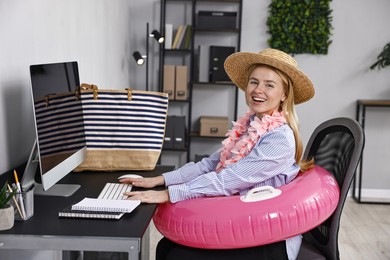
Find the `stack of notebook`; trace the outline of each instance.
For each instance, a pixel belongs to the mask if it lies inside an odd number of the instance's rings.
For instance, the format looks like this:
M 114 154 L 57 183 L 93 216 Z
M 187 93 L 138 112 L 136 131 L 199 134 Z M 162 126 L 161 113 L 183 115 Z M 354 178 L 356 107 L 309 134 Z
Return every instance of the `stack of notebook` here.
M 59 217 L 74 218 L 86 218 L 109 219 L 119 219 L 126 213 L 130 213 L 140 204 L 140 200 L 127 200 L 123 193 L 131 190 L 131 185 L 118 183 L 107 183 L 100 194 L 98 198 L 85 198 L 79 202 L 73 205 L 67 207 L 59 212 Z

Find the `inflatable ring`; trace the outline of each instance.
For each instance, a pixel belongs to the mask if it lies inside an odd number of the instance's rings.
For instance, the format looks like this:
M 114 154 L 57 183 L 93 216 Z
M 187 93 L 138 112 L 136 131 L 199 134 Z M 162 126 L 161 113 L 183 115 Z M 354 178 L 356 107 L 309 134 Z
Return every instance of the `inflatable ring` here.
M 299 173 L 297 177 L 288 184 L 280 187 L 274 191 L 266 192 L 271 198 L 255 202 L 252 198 L 247 199 L 248 194 L 244 196 L 214 197 L 204 197 L 178 202 L 174 204 L 170 203 L 160 204 L 157 208 L 153 220 L 158 231 L 167 238 L 179 244 L 191 247 L 213 249 L 230 249 L 257 246 L 276 242 L 305 232 L 317 226 L 326 220 L 335 210 L 338 204 L 340 191 L 336 180 L 328 171 L 316 165 L 313 169 L 303 173 Z M 262 195 L 258 196 L 256 192 L 251 192 L 250 197 L 264 199 Z

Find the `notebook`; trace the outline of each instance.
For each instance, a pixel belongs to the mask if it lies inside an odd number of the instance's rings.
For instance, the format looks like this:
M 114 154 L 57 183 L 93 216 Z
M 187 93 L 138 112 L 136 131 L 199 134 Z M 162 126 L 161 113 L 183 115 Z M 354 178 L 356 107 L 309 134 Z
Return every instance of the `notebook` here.
M 73 211 L 72 206 L 68 206 L 68 207 L 59 212 L 59 217 L 64 218 L 82 218 L 103 219 L 114 219 L 118 220 L 126 213 L 122 212 L 110 212 L 104 211 L 106 212 L 100 211 L 92 211 L 78 210 L 74 210 Z
M 108 199 L 90 198 L 85 198 L 76 204 L 72 205 L 72 210 L 96 211 L 107 212 L 120 212 L 129 213 L 133 211 L 140 203 L 140 200 L 118 200 L 114 199 L 112 200 Z
M 140 204 L 140 200 L 127 200 L 122 196 L 110 196 L 110 199 L 107 199 L 107 188 L 110 183 L 107 183 L 101 192 L 98 198 L 85 198 L 79 202 L 66 208 L 59 212 L 59 217 L 76 218 L 87 218 L 110 219 L 119 219 L 126 213 L 130 213 Z M 116 186 L 112 193 L 119 194 L 117 193 L 123 194 L 123 190 L 116 185 Z

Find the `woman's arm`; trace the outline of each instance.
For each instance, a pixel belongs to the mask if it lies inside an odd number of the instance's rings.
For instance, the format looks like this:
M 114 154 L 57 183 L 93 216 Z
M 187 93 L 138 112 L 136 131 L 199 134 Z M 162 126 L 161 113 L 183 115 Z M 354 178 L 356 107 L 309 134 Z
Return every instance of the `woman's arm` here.
M 175 202 L 187 199 L 206 196 L 219 196 L 224 195 L 229 196 L 266 181 L 272 181 L 273 179 L 284 178 L 284 175 L 295 174 L 300 170 L 295 164 L 295 140 L 291 129 L 285 125 L 265 135 L 256 145 L 249 155 L 243 158 L 236 163 L 230 165 L 222 170 L 218 174 L 214 171 L 199 176 L 191 181 L 177 185 L 173 185 L 168 187 L 171 202 Z
M 196 163 L 191 162 L 186 164 L 180 168 L 176 170 L 169 172 L 163 174 L 165 185 L 167 186 L 184 183 L 192 180 L 196 178 L 201 175 L 208 173 L 216 168 L 216 165 L 219 163 L 220 151 L 218 150 L 206 158 L 204 158 L 200 161 Z
M 203 159 L 197 163 L 190 162 L 178 169 L 170 172 L 164 173 L 160 176 L 155 177 L 139 178 L 129 178 L 121 179 L 120 182 L 132 184 L 133 186 L 145 188 L 151 188 L 162 185 L 168 186 L 182 183 L 187 182 L 199 176 L 199 175 L 207 173 L 211 171 L 215 168 L 219 161 L 219 150 L 208 157 Z

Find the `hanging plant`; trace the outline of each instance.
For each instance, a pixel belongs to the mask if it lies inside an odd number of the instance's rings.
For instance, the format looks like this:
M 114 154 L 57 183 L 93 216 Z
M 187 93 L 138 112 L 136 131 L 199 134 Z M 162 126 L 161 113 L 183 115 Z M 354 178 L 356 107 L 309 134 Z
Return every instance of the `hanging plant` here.
M 376 68 L 380 69 L 390 66 L 390 42 L 389 41 L 384 47 L 381 53 L 378 55 L 377 60 L 375 63 L 370 66 L 370 69 L 374 69 Z
M 292 54 L 308 53 L 315 54 L 328 54 L 328 48 L 332 41 L 330 39 L 332 27 L 331 23 L 332 19 L 330 5 L 331 0 L 293 0 L 289 1 L 281 0 L 272 0 L 269 6 L 269 16 L 267 20 L 268 31 L 271 35 L 268 41 L 269 46 L 286 52 Z

